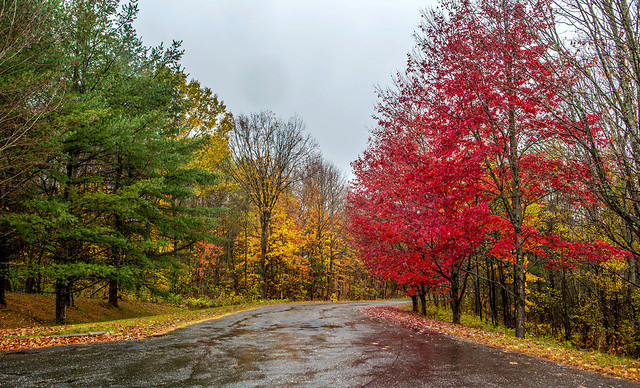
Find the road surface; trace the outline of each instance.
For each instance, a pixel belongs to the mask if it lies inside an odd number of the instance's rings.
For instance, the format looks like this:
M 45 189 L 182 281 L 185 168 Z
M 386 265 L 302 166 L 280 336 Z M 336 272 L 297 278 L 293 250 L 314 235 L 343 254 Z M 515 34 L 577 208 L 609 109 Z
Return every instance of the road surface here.
M 376 303 L 306 303 L 268 306 L 185 327 L 159 337 L 143 340 L 69 346 L 0 354 L 0 387 L 54 386 L 173 387 L 281 387 L 292 386 L 315 387 L 636 387 L 640 385 L 626 380 L 616 379 L 574 369 L 555 363 L 451 338 L 437 333 L 420 333 L 369 318 L 359 311 L 359 307 Z

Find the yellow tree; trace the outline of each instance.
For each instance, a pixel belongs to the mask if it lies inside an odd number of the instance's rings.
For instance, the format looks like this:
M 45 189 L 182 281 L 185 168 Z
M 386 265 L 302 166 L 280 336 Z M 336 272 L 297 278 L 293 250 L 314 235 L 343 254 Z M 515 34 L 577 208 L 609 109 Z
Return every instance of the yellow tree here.
M 301 219 L 297 218 L 298 200 L 291 191 L 287 189 L 275 208 L 273 214 L 271 232 L 269 238 L 269 256 L 271 260 L 269 267 L 271 283 L 271 287 L 281 299 L 286 296 L 295 299 L 304 298 L 306 285 L 309 277 L 310 267 L 308 258 L 304 256 L 304 239 Z
M 304 291 L 308 277 L 308 260 L 303 255 L 304 238 L 302 234 L 301 220 L 297 217 L 298 200 L 288 189 L 282 195 L 272 213 L 267 250 L 269 261 L 266 265 L 266 278 L 272 296 L 300 299 L 304 297 Z M 236 262 L 236 271 L 244 276 L 244 283 L 246 291 L 249 296 L 256 296 L 257 287 L 260 283 L 260 278 L 255 270 L 259 268 L 261 255 L 260 212 L 253 206 L 244 209 L 246 216 L 242 231 L 235 238 L 235 251 L 238 258 Z
M 267 266 L 269 262 L 268 257 L 268 244 L 273 212 L 281 196 L 298 178 L 301 166 L 315 148 L 315 143 L 304 131 L 304 124 L 297 116 L 285 121 L 277 117 L 271 112 L 262 112 L 248 116 L 240 116 L 235 119 L 230 141 L 230 158 L 232 163 L 227 171 L 242 189 L 254 206 L 258 209 L 260 222 L 261 252 L 259 269 L 265 298 L 270 294 Z
M 300 199 L 300 213 L 305 225 L 305 235 L 307 239 L 307 249 L 312 267 L 313 280 L 309 290 L 309 298 L 314 299 L 319 287 L 324 287 L 324 298 L 328 300 L 333 292 L 334 274 L 334 267 L 339 241 L 344 235 L 344 226 L 340 221 L 340 215 L 344 213 L 346 190 L 346 184 L 343 174 L 335 167 L 318 156 L 309 160 L 305 168 L 307 174 L 298 187 L 298 195 Z
M 183 111 L 178 118 L 181 126 L 180 138 L 190 138 L 204 136 L 207 140 L 206 145 L 196 156 L 193 163 L 193 167 L 199 167 L 212 172 L 219 172 L 222 161 L 229 155 L 229 133 L 232 128 L 232 114 L 226 110 L 226 106 L 210 88 L 202 86 L 199 81 L 193 79 L 188 81 L 183 73 L 176 75 L 182 78 L 179 84 L 179 89 L 183 99 Z
M 222 161 L 229 156 L 229 133 L 232 127 L 232 114 L 228 112 L 224 103 L 211 89 L 202 85 L 199 81 L 194 79 L 188 80 L 184 73 L 178 73 L 174 75 L 180 99 L 179 111 L 174 123 L 178 129 L 176 136 L 180 140 L 198 142 L 200 146 L 191 157 L 188 167 L 219 174 L 222 178 L 221 169 Z M 183 255 L 179 268 L 174 268 L 170 281 L 177 290 L 178 283 L 187 288 L 197 290 L 196 294 L 209 287 L 211 282 L 216 283 L 220 263 L 224 256 L 219 251 L 214 261 L 208 261 L 215 244 L 220 251 L 223 247 L 221 243 L 212 244 L 203 242 L 194 246 Z M 192 208 L 199 207 L 221 208 L 228 188 L 228 181 L 219 179 L 198 186 L 194 197 L 190 198 L 183 204 L 176 202 L 176 205 L 185 205 Z M 216 230 L 210 230 L 211 235 L 218 236 L 225 235 L 226 217 L 220 217 Z M 174 241 L 174 257 L 177 258 L 177 246 L 179 242 Z M 215 274 L 212 281 L 209 274 Z M 187 276 L 180 276 L 183 271 Z M 203 267 L 205 262 L 209 263 Z

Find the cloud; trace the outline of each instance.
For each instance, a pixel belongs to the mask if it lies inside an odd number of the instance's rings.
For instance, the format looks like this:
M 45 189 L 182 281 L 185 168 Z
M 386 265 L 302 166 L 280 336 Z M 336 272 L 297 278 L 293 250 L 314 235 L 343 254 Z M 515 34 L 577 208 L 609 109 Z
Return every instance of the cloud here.
M 375 124 L 371 117 L 376 103 L 374 85 L 391 85 L 391 76 L 405 65 L 407 52 L 413 47 L 412 33 L 419 22 L 420 10 L 426 2 L 415 0 L 333 0 L 313 1 L 287 0 L 182 0 L 141 0 L 139 20 L 136 25 L 146 44 L 155 45 L 161 41 L 182 40 L 185 53 L 183 64 L 191 76 L 218 93 L 233 113 L 247 113 L 268 109 L 285 118 L 298 113 L 306 123 L 307 129 L 317 140 L 324 155 L 347 173 L 349 164 L 365 149 L 369 128 Z

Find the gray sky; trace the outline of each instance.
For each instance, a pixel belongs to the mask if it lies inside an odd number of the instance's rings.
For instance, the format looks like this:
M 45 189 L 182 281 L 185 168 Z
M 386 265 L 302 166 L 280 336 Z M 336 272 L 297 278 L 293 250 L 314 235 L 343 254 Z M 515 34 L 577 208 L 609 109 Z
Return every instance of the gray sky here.
M 267 109 L 286 119 L 297 113 L 306 124 L 307 131 L 316 139 L 325 158 L 335 164 L 346 173 L 350 172 L 350 163 L 365 149 L 369 130 L 374 124 L 372 117 L 376 101 L 374 85 L 389 86 L 394 72 L 404 69 L 407 54 L 413 46 L 412 34 L 420 20 L 420 10 L 434 4 L 434 0 L 149 0 L 140 0 L 136 29 L 146 45 L 170 44 L 172 40 L 182 40 L 185 53 L 182 63 L 189 75 L 215 91 L 233 114 L 256 112 Z

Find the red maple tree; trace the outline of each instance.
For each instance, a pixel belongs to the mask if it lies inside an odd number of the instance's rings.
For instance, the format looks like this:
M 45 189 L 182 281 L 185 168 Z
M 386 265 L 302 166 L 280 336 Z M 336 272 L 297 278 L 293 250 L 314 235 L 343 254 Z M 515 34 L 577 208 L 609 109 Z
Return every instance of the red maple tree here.
M 539 43 L 537 33 L 548 27 L 542 11 L 550 5 L 546 0 L 536 2 L 479 0 L 466 2 L 443 1 L 438 9 L 425 13 L 415 52 L 409 57 L 406 71 L 396 77 L 396 90 L 380 92 L 379 125 L 366 152 L 353 165 L 355 178 L 350 199 L 352 224 L 364 258 L 378 274 L 418 288 L 443 282 L 448 284 L 454 320 L 459 322 L 459 307 L 465 288 L 471 260 L 480 255 L 492 255 L 513 265 L 515 292 L 516 336 L 525 336 L 525 276 L 528 258 L 547 259 L 552 266 L 561 257 L 596 260 L 596 252 L 614 254 L 606 243 L 568 242 L 555 235 L 541 233 L 532 221 L 533 206 L 554 192 L 581 193 L 579 182 L 584 169 L 547 154 L 545 145 L 558 139 L 560 123 L 549 108 L 562 103 L 548 79 L 557 73 L 545 53 L 548 48 Z M 584 249 L 588 245 L 599 249 Z

